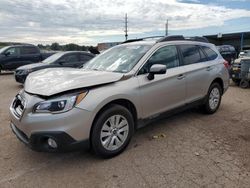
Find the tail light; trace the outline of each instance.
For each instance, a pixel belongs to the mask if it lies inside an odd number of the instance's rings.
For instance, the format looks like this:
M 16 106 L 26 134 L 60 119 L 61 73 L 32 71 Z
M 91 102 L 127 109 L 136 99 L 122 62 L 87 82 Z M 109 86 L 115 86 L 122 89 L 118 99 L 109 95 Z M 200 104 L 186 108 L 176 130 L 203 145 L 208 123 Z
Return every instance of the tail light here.
M 230 67 L 229 63 L 227 63 L 229 62 L 225 60 L 223 63 L 226 68 L 229 69 Z

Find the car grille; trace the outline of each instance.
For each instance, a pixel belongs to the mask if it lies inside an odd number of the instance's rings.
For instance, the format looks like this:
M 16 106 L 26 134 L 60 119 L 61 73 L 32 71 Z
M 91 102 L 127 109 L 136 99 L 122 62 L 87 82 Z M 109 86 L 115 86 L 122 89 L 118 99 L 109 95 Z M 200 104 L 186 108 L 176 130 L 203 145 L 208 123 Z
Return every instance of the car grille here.
M 24 98 L 23 98 L 19 95 L 17 95 L 13 102 L 12 107 L 14 115 L 18 117 L 20 119 L 22 116 L 25 109 L 25 102 Z

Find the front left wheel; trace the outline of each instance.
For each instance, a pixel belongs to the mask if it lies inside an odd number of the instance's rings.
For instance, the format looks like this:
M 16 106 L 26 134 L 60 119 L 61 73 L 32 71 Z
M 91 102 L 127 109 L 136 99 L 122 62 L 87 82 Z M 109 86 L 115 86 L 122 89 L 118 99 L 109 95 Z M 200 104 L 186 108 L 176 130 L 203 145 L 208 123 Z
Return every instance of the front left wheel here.
M 134 122 L 133 117 L 130 111 L 126 108 L 120 105 L 110 105 L 98 116 L 94 124 L 91 136 L 91 141 L 92 147 L 95 153 L 100 156 L 104 158 L 110 158 L 115 156 L 119 154 L 124 151 L 132 137 L 134 130 Z

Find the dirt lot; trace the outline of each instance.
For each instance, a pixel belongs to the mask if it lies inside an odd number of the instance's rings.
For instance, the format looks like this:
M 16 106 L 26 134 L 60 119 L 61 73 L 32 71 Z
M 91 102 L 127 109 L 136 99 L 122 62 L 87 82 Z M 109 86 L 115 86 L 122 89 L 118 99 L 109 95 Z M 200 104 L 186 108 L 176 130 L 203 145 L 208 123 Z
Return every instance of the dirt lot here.
M 191 110 L 161 121 L 156 122 L 138 131 L 135 135 L 126 151 L 117 157 L 107 160 L 100 159 L 88 152 L 78 152 L 59 154 L 38 153 L 30 150 L 16 139 L 9 127 L 8 109 L 12 99 L 21 87 L 20 85 L 15 82 L 11 74 L 0 75 L 0 175 L 0 187 L 94 187 L 206 187 L 250 187 L 250 89 L 244 90 L 232 85 L 224 96 L 221 107 L 217 113 L 209 116 L 201 114 L 196 110 Z M 152 139 L 152 135 L 159 135 L 163 134 L 166 136 L 156 139 Z

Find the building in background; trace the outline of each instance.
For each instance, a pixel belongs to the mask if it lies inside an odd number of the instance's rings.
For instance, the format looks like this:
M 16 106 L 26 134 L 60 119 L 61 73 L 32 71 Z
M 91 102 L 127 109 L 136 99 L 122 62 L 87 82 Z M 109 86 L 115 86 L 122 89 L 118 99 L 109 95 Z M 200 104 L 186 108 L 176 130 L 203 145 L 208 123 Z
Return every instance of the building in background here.
M 122 42 L 107 42 L 105 43 L 98 43 L 97 47 L 99 52 L 101 52 L 108 49 L 112 47 L 120 44 Z
M 230 45 L 234 46 L 238 54 L 241 50 L 250 49 L 250 31 L 246 31 L 248 32 L 230 33 L 225 34 L 221 33 L 213 35 L 204 35 L 209 41 L 217 46 L 224 45 Z M 106 43 L 98 43 L 98 49 L 100 52 L 112 47 L 121 43 L 122 42 L 108 42 Z
M 234 33 L 222 34 L 220 33 L 216 35 L 207 35 L 203 36 L 206 37 L 209 41 L 210 42 L 218 46 L 221 45 L 230 45 L 234 46 L 238 54 L 241 50 L 243 50 L 250 49 L 250 32 L 240 32 L 238 33 Z

